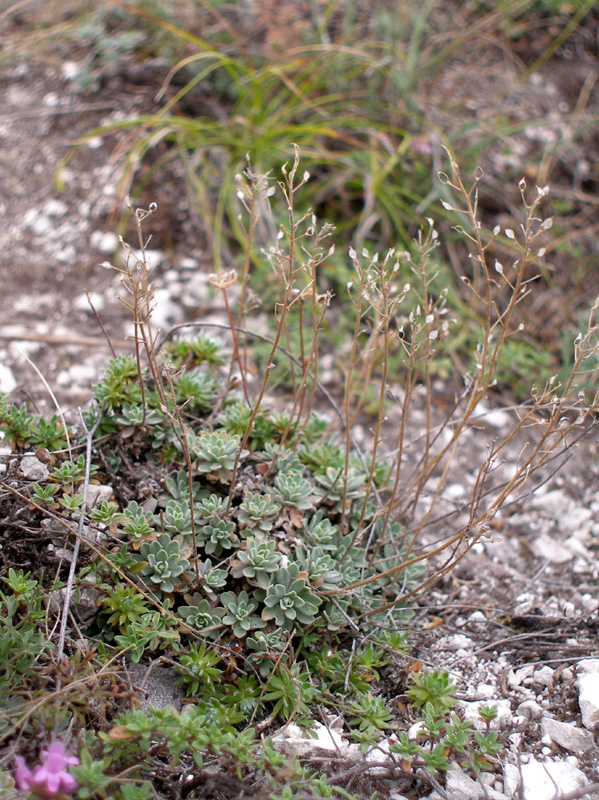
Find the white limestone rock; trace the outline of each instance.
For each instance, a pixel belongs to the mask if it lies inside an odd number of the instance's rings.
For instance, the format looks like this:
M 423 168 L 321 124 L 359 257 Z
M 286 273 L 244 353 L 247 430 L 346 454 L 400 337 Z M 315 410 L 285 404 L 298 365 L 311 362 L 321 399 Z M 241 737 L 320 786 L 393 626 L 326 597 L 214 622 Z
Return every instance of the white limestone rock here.
M 90 484 L 89 483 L 86 500 L 87 509 L 100 508 L 104 502 L 110 502 L 113 496 L 113 487 L 109 485 Z
M 522 784 L 521 790 L 523 800 L 556 800 L 557 790 L 564 795 L 581 789 L 590 782 L 581 770 L 566 761 L 546 762 L 539 762 L 532 757 L 530 762 L 521 766 Z
M 290 754 L 296 754 L 302 758 L 324 752 L 333 755 L 346 755 L 348 748 L 348 744 L 337 731 L 317 722 L 309 734 L 294 723 L 285 726 L 281 732 L 272 736 L 272 744 L 275 749 Z
M 17 387 L 17 382 L 10 368 L 6 365 L 0 364 L 0 392 L 6 395 L 10 395 Z
M 599 724 L 599 673 L 593 673 L 581 674 L 578 679 L 579 697 L 579 704 L 582 716 L 583 726 L 594 733 L 598 728 Z
M 572 723 L 564 723 L 546 716 L 542 722 L 541 729 L 543 737 L 547 736 L 554 743 L 565 749 L 574 753 L 585 752 L 594 746 L 594 737 L 590 732 L 577 727 Z
M 505 699 L 494 700 L 489 699 L 484 701 L 469 702 L 461 701 L 458 705 L 462 710 L 464 715 L 464 719 L 472 724 L 473 728 L 482 732 L 487 731 L 487 725 L 481 718 L 479 712 L 480 706 L 490 707 L 497 706 L 497 717 L 492 721 L 490 726 L 491 730 L 502 730 L 510 726 L 514 718 L 509 700 Z
M 49 476 L 49 471 L 47 467 L 33 455 L 25 455 L 22 459 L 20 465 L 21 472 L 26 479 L 37 482 L 47 480 Z
M 445 792 L 448 800 L 464 800 L 466 797 L 469 800 L 479 800 L 479 798 L 487 798 L 490 800 L 507 800 L 506 795 L 487 785 L 483 786 L 480 782 L 475 780 L 470 777 L 455 763 L 446 776 Z

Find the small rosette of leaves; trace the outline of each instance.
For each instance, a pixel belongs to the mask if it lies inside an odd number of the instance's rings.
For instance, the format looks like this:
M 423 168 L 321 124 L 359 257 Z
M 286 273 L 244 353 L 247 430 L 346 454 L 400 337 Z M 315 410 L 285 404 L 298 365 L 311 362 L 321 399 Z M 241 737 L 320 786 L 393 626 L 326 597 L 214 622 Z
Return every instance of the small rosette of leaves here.
M 364 473 L 350 469 L 344 479 L 343 469 L 328 467 L 324 474 L 315 474 L 315 480 L 319 485 L 315 492 L 324 502 L 334 506 L 337 511 L 341 512 L 344 496 L 348 507 L 355 501 L 364 498 L 366 493 L 364 486 L 366 477 Z
M 144 409 L 142 404 L 133 405 L 129 403 L 126 403 L 122 406 L 120 415 L 116 417 L 116 422 L 123 426 L 128 427 L 152 426 L 160 424 L 164 421 L 164 416 L 155 410 L 146 410 L 144 415 Z
M 184 620 L 187 625 L 198 630 L 205 631 L 207 635 L 214 637 L 218 635 L 219 630 L 207 630 L 205 629 L 217 628 L 221 626 L 221 622 L 225 612 L 225 608 L 213 608 L 208 600 L 196 592 L 190 597 L 186 595 L 186 599 L 189 605 L 181 607 L 177 610 L 177 615 Z
M 350 703 L 350 707 L 351 711 L 355 716 L 349 720 L 349 724 L 357 727 L 360 733 L 354 732 L 354 735 L 364 741 L 371 741 L 376 739 L 378 732 L 391 727 L 392 715 L 386 705 L 384 697 L 374 696 L 369 693 L 364 693 L 358 698 Z
M 276 550 L 276 543 L 272 541 L 259 541 L 255 539 L 247 539 L 245 550 L 239 550 L 236 556 L 236 560 L 232 563 L 231 572 L 232 576 L 236 578 L 246 577 L 251 584 L 266 590 L 272 582 L 274 573 L 278 572 L 281 556 Z
M 184 537 L 191 536 L 192 532 L 191 509 L 190 511 L 189 502 L 182 502 L 171 499 L 166 502 L 162 515 L 154 515 L 155 524 L 162 526 L 166 532 L 172 535 Z
M 337 553 L 340 548 L 340 540 L 339 529 L 331 523 L 329 519 L 323 515 L 323 511 L 319 510 L 311 517 L 306 526 L 305 531 L 305 538 L 306 542 L 312 545 L 320 547 L 324 552 Z
M 168 534 L 164 534 L 156 541 L 142 543 L 140 551 L 142 559 L 147 562 L 141 571 L 141 575 L 147 578 L 161 590 L 167 593 L 173 592 L 178 580 L 189 566 L 189 561 L 181 555 L 178 542 L 172 540 Z
M 116 503 L 104 501 L 100 508 L 96 508 L 92 509 L 89 515 L 91 520 L 106 525 L 115 534 L 117 530 L 117 525 L 127 521 L 127 517 L 122 513 Z
M 101 585 L 108 592 L 101 602 L 107 614 L 105 618 L 108 625 L 118 627 L 123 634 L 130 625 L 138 622 L 149 609 L 147 603 L 139 592 L 135 588 L 124 583 L 119 583 L 113 587 L 109 585 Z
M 197 571 L 203 590 L 211 600 L 216 600 L 216 590 L 220 589 L 226 585 L 227 577 L 227 571 L 213 566 L 212 562 L 208 558 L 203 562 L 199 562 L 197 566 Z
M 49 484 L 43 487 L 37 483 L 33 483 L 31 487 L 32 491 L 32 500 L 39 504 L 45 504 L 52 508 L 57 508 L 58 504 L 56 501 L 55 496 L 59 489 L 58 485 Z
M 266 625 L 265 621 L 253 613 L 258 607 L 258 602 L 254 599 L 249 597 L 247 591 L 241 591 L 238 596 L 232 592 L 226 592 L 222 594 L 220 600 L 226 611 L 222 619 L 222 622 L 232 627 L 233 633 L 239 639 L 243 638 L 250 630 L 262 628 Z
M 313 500 L 313 495 L 314 491 L 313 487 L 299 472 L 293 471 L 286 471 L 278 473 L 274 480 L 275 490 L 274 497 L 282 506 L 294 508 L 303 511 L 312 509 L 314 505 Z
M 304 468 L 302 465 L 296 452 L 286 447 L 282 447 L 272 442 L 267 442 L 261 451 L 256 452 L 254 459 L 267 463 L 269 467 L 269 472 L 276 475 L 283 472 L 295 472 L 301 474 Z
M 302 444 L 299 448 L 299 455 L 302 463 L 307 467 L 315 474 L 325 474 L 330 467 L 338 472 L 343 469 L 345 458 L 343 451 L 338 447 L 331 443 L 326 442 L 316 445 L 312 445 Z
M 311 682 L 310 672 L 301 672 L 297 662 L 289 666 L 281 664 L 277 668 L 269 681 L 268 688 L 264 695 L 264 700 L 274 703 L 273 715 L 281 714 L 284 719 L 289 719 L 297 715 L 310 715 L 310 706 L 315 700 L 318 694 L 318 690 Z
M 245 497 L 239 508 L 238 515 L 238 522 L 243 526 L 252 529 L 258 529 L 264 532 L 271 530 L 273 526 L 272 518 L 277 514 L 280 509 L 279 503 L 273 501 L 269 495 L 247 492 Z
M 199 539 L 203 544 L 206 553 L 219 557 L 224 550 L 230 550 L 236 545 L 239 540 L 235 532 L 235 523 L 228 522 L 217 514 L 212 514 L 209 523 L 200 528 L 197 533 Z
M 312 444 L 321 441 L 331 426 L 331 421 L 326 416 L 314 413 L 310 417 L 304 427 L 302 433 L 302 438 L 305 443 Z
M 201 645 L 191 644 L 188 654 L 181 655 L 180 666 L 177 670 L 182 676 L 176 681 L 184 685 L 186 694 L 191 695 L 197 694 L 201 687 L 211 688 L 215 682 L 219 681 L 223 671 L 217 666 L 221 660 L 220 656 L 213 650 L 208 650 L 205 641 Z
M 230 434 L 243 436 L 249 425 L 253 410 L 245 401 L 239 401 L 229 405 L 220 417 L 220 425 Z M 251 451 L 262 449 L 266 443 L 278 438 L 274 430 L 271 416 L 263 413 L 258 413 L 253 422 L 248 441 L 248 445 Z
M 0 431 L 4 432 L 9 442 L 19 447 L 23 446 L 26 440 L 30 440 L 34 432 L 35 427 L 35 423 L 33 418 L 29 416 L 25 403 L 19 407 L 13 404 L 9 406 L 5 400 L 0 417 Z
M 277 625 L 287 630 L 296 625 L 308 625 L 314 621 L 321 601 L 312 591 L 307 582 L 307 573 L 301 573 L 297 564 L 292 563 L 287 567 L 281 568 L 273 577 L 273 581 L 264 594 L 264 603 L 265 607 L 262 613 L 262 618 L 267 621 L 274 620 Z
M 175 401 L 180 405 L 184 404 L 187 411 L 205 411 L 211 409 L 214 405 L 217 393 L 217 386 L 213 377 L 208 373 L 195 370 L 181 373 L 174 381 Z
M 167 649 L 178 650 L 178 644 L 180 640 L 180 635 L 178 631 L 172 629 L 165 614 L 158 611 L 147 611 L 139 620 L 127 625 L 124 631 L 114 637 L 115 644 L 120 648 L 127 651 L 127 658 L 135 663 L 139 663 L 144 654 L 153 653 L 158 649 L 163 650 Z
M 58 419 L 56 414 L 49 419 L 38 417 L 34 419 L 34 428 L 28 439 L 34 444 L 42 448 L 46 448 L 50 451 L 57 451 L 65 448 L 67 444 L 64 427 Z
M 301 571 L 307 573 L 309 584 L 315 589 L 332 590 L 342 581 L 342 575 L 336 568 L 336 563 L 330 555 L 324 553 L 320 547 L 306 548 L 303 544 L 296 547 L 296 559 Z
M 95 396 L 100 405 L 106 405 L 109 410 L 122 407 L 126 403 L 137 405 L 142 401 L 142 395 L 139 380 L 137 361 L 134 356 L 120 356 L 111 360 L 103 377 L 95 391 Z
M 211 474 L 220 480 L 225 481 L 231 477 L 235 462 L 235 457 L 240 445 L 241 439 L 239 435 L 230 435 L 221 430 L 215 431 L 204 430 L 197 436 L 191 430 L 187 433 L 190 452 L 196 468 L 200 473 Z
M 50 482 L 61 483 L 65 488 L 73 485 L 84 481 L 86 467 L 84 455 L 80 455 L 76 462 L 68 460 L 64 461 L 59 467 L 54 468 L 49 478 Z M 98 466 L 93 464 L 90 467 L 90 476 L 98 472 Z
M 130 501 L 123 513 L 125 520 L 123 527 L 123 532 L 133 538 L 133 548 L 138 549 L 142 540 L 156 533 L 150 523 L 153 519 L 152 515 L 148 513 L 135 501 Z
M 219 495 L 213 493 L 201 500 L 194 509 L 198 519 L 204 520 L 208 520 L 215 514 L 219 515 L 223 513 L 227 505 L 227 498 L 220 497 Z
M 201 331 L 197 336 L 186 339 L 175 339 L 167 344 L 166 350 L 177 370 L 182 366 L 189 367 L 205 364 L 211 368 L 225 365 L 225 360 L 222 344 Z
M 165 487 L 171 498 L 180 502 L 185 502 L 189 503 L 189 479 L 186 470 L 179 470 L 178 472 L 166 478 Z M 197 481 L 192 481 L 191 485 L 193 494 L 194 501 L 198 501 L 207 495 L 207 491 L 201 487 Z
M 438 714 L 442 714 L 456 705 L 455 693 L 459 689 L 449 674 L 439 669 L 432 671 L 425 669 L 420 676 L 416 673 L 412 674 L 412 684 L 409 688 L 407 694 L 415 707 L 424 707 L 428 705 Z

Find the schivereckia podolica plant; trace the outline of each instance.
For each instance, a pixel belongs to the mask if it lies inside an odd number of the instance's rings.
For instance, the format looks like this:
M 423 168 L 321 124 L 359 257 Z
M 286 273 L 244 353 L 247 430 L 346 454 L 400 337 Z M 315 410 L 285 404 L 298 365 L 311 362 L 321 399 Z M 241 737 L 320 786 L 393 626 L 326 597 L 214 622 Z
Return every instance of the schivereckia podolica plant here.
M 334 230 L 310 214 L 295 218 L 296 195 L 309 180 L 297 148 L 277 187 L 248 170 L 237 178 L 237 193 L 252 247 L 260 247 L 280 287 L 269 334 L 253 331 L 250 258 L 241 267 L 210 276 L 210 284 L 222 297 L 225 323 L 195 323 L 160 334 L 152 325 L 154 289 L 141 225 L 156 208 L 136 211 L 139 254 L 124 244 L 122 265 L 116 265 L 135 326 L 135 355 L 113 359 L 80 423 L 94 463 L 69 461 L 56 451 L 51 477 L 13 494 L 26 497 L 34 511 L 64 525 L 95 556 L 69 575 L 69 592 L 95 589 L 98 610 L 79 633 L 92 648 L 68 679 L 62 672 L 56 689 L 69 697 L 70 685 L 91 680 L 93 663 L 101 670 L 103 693 L 111 681 L 109 666 L 116 659 L 172 666 L 190 702 L 182 713 L 128 711 L 105 700 L 91 727 L 81 735 L 79 765 L 72 767 L 84 798 L 107 788 L 127 798 L 123 776 L 147 786 L 157 767 L 146 752 L 169 753 L 169 775 L 202 774 L 205 758 L 240 776 L 247 766 L 269 793 L 277 790 L 277 753 L 256 744 L 252 725 L 265 729 L 278 717 L 309 726 L 316 704 L 342 714 L 354 740 L 372 745 L 394 717 L 383 695 L 375 691 L 382 667 L 404 653 L 415 598 L 458 563 L 476 542 L 489 535 L 492 517 L 531 480 L 542 465 L 568 449 L 594 419 L 599 399 L 579 392 L 577 382 L 597 355 L 596 304 L 574 348 L 572 373 L 561 386 L 554 378 L 513 412 L 513 427 L 503 438 L 491 441 L 462 506 L 439 521 L 440 498 L 467 431 L 491 388 L 505 341 L 515 334 L 514 311 L 533 289 L 542 240 L 552 223 L 542 216 L 548 190 L 520 185 L 525 218 L 517 230 L 496 228 L 486 237 L 477 217 L 479 174 L 466 186 L 454 161 L 440 178 L 454 199 L 446 209 L 462 218 L 457 228 L 470 253 L 463 277 L 482 328 L 471 371 L 461 376 L 453 408 L 443 420 L 433 402 L 432 369 L 440 341 L 452 336 L 452 312 L 436 266 L 439 238 L 431 219 L 406 251 L 348 253 L 354 276 L 344 299 L 320 290 L 321 276 L 333 248 Z M 447 701 L 436 709 L 422 702 L 430 750 L 402 739 L 390 769 L 448 769 L 447 747 L 465 753 L 470 735 Z M 38 723 L 66 733 L 68 726 L 51 697 L 42 700 L 28 661 L 19 683 L 35 700 L 15 702 L 1 718 L 4 741 L 29 728 L 33 705 Z M 321 363 L 320 332 L 340 314 L 352 315 L 354 334 L 332 366 L 344 383 L 333 389 Z M 289 213 L 274 242 L 255 241 L 273 187 L 283 193 Z M 23 446 L 34 444 L 40 423 L 3 404 L 1 423 L 10 440 Z M 2 594 L 15 643 L 27 636 L 17 611 L 26 591 L 33 598 L 39 587 L 31 581 L 16 599 Z M 475 770 L 491 767 L 499 744 L 483 735 L 464 765 Z M 493 471 L 508 444 L 525 429 L 527 442 L 510 474 Z M 86 504 L 90 480 L 113 484 L 118 497 L 90 510 Z M 298 792 L 318 781 L 306 768 L 294 763 L 288 779 Z M 141 472 L 155 477 L 134 495 L 117 490 L 126 476 Z M 279 361 L 291 371 L 290 390 L 284 398 L 271 392 Z M 427 686 L 450 686 L 449 677 L 438 673 L 415 682 L 414 698 Z M 512 244 L 514 260 L 500 264 L 493 255 L 496 238 Z M 252 353 L 257 339 L 267 351 L 264 372 L 256 375 Z M 37 630 L 33 639 L 39 658 L 45 657 Z M 370 428 L 358 441 L 357 422 Z M 61 639 L 55 670 L 66 645 Z

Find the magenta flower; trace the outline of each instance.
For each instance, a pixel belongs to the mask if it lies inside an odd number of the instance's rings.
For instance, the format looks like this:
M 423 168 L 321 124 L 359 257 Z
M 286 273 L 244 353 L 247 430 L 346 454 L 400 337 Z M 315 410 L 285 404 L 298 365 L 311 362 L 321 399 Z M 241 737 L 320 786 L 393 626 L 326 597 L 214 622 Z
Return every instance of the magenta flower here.
M 15 775 L 16 786 L 21 791 L 29 791 L 41 798 L 55 798 L 59 792 L 68 794 L 78 787 L 77 780 L 66 771 L 68 766 L 79 764 L 79 759 L 68 754 L 62 742 L 55 742 L 46 749 L 41 750 L 42 763 L 35 766 L 32 771 L 27 766 L 24 758 L 19 756 L 15 757 L 16 764 Z

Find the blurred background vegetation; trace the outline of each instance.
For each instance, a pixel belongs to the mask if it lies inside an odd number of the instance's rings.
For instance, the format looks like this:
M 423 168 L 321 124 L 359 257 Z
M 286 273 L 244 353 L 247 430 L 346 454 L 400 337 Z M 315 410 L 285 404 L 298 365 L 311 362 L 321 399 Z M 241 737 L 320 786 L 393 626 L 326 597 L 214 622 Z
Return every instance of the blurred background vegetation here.
M 109 89 L 120 74 L 153 87 L 151 111 L 91 130 L 89 137 L 127 131 L 120 191 L 141 203 L 160 202 L 174 165 L 184 177 L 189 205 L 196 217 L 208 271 L 241 267 L 248 235 L 235 176 L 248 167 L 274 183 L 298 143 L 310 180 L 299 198 L 300 211 L 311 209 L 320 222 L 334 223 L 336 251 L 323 268 L 319 290 L 337 294 L 327 335 L 334 345 L 346 335 L 343 311 L 344 286 L 354 278 L 347 249 L 412 251 L 414 238 L 427 217 L 433 217 L 442 235 L 433 294 L 448 289 L 448 303 L 457 322 L 454 334 L 439 349 L 435 369 L 440 378 L 463 373 L 480 331 L 479 310 L 464 289 L 464 279 L 477 283 L 454 212 L 452 195 L 437 175 L 448 167 L 448 151 L 458 161 L 464 175 L 483 169 L 478 208 L 487 234 L 497 223 L 510 227 L 523 209 L 517 182 L 524 176 L 530 187 L 551 185 L 544 216 L 553 216 L 535 292 L 520 304 L 517 320 L 525 327 L 508 341 L 498 375 L 500 383 L 520 400 L 533 382 L 541 382 L 569 365 L 572 341 L 599 289 L 597 258 L 599 155 L 598 0 L 272 0 L 189 0 L 76 2 L 52 1 L 22 4 L 11 16 L 16 24 L 1 57 L 30 53 L 58 67 L 67 60 L 78 63 L 71 90 L 89 96 Z M 263 301 L 276 291 L 261 249 L 273 241 L 287 213 L 283 197 L 275 195 L 261 203 L 252 248 L 251 288 Z M 489 255 L 506 265 L 517 256 L 513 240 L 499 235 Z M 154 245 L 169 248 L 178 234 L 166 215 L 163 230 L 153 231 Z M 500 287 L 494 301 L 502 307 Z

